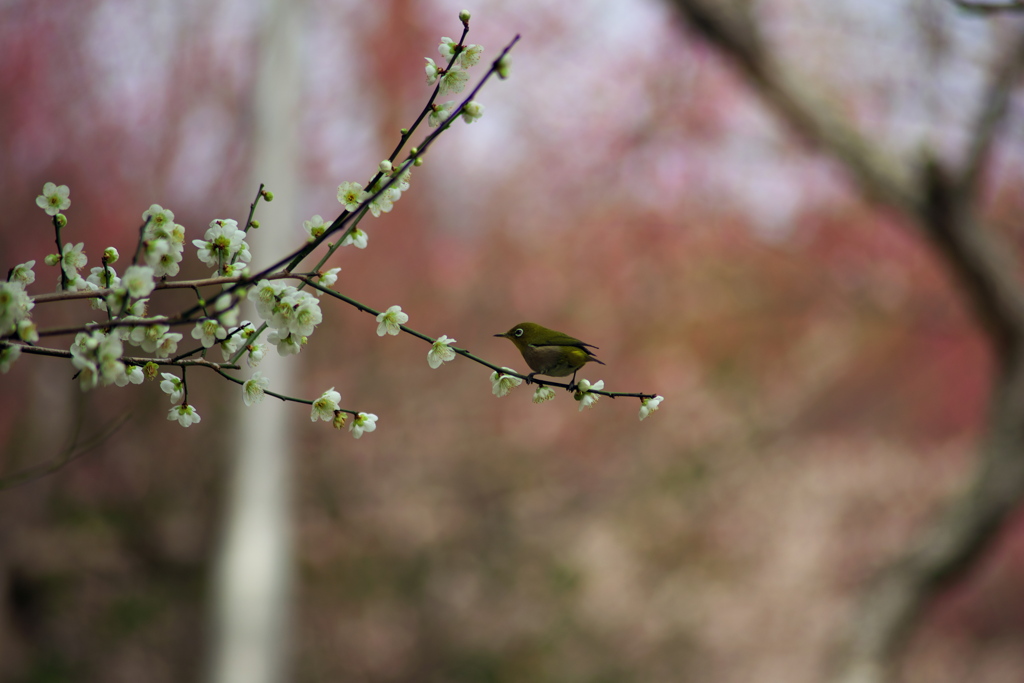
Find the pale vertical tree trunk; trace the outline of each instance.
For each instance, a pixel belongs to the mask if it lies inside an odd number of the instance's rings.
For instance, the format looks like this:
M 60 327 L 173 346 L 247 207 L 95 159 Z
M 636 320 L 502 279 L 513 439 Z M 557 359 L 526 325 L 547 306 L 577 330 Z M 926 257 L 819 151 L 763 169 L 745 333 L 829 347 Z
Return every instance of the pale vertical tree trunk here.
M 238 416 L 234 458 L 229 475 L 224 524 L 215 570 L 211 602 L 213 638 L 208 677 L 212 683 L 269 683 L 289 679 L 288 666 L 293 558 L 291 499 L 292 420 L 298 415 L 294 407 L 268 397 L 261 405 L 246 408 L 237 394 Z M 269 265 L 276 257 L 294 248 L 301 233 L 294 229 L 298 219 L 299 157 L 297 127 L 301 77 L 300 55 L 303 2 L 271 0 L 265 10 L 259 44 L 256 93 L 254 99 L 254 167 L 251 182 L 253 196 L 261 181 L 276 194 L 273 203 L 261 203 L 256 213 L 263 227 L 248 234 L 255 268 Z M 259 367 L 276 391 L 292 395 L 296 358 L 282 359 L 271 349 Z

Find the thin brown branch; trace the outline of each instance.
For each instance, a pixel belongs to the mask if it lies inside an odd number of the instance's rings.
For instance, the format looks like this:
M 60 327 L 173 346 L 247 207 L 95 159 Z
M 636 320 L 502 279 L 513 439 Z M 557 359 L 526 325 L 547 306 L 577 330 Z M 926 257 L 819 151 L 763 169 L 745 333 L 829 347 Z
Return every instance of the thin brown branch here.
M 246 279 L 241 276 L 233 276 L 229 277 L 214 277 L 195 280 L 166 280 L 156 284 L 154 291 L 180 289 L 192 289 L 199 287 L 237 283 Z M 105 298 L 114 292 L 110 289 L 101 289 L 97 290 L 62 291 L 32 295 L 33 303 L 46 303 L 57 301 L 98 298 Z M 299 278 L 303 274 L 276 273 L 267 275 L 265 279 Z
M 120 360 L 129 365 L 137 365 L 141 366 L 151 363 L 163 366 L 177 366 L 182 367 L 195 366 L 204 367 L 215 370 L 234 369 L 240 369 L 240 365 L 228 363 L 217 363 L 204 358 L 188 359 L 162 358 L 121 356 Z M 69 359 L 73 357 L 69 350 L 35 346 L 24 344 L 11 344 L 19 347 L 22 353 Z

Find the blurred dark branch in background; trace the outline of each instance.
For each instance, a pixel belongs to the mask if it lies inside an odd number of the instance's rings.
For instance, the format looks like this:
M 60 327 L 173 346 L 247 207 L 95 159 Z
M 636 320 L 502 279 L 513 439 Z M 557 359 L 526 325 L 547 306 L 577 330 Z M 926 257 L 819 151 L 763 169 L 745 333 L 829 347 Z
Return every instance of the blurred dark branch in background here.
M 132 413 L 125 413 L 104 425 L 97 433 L 83 441 L 79 440 L 82 421 L 79 416 L 71 435 L 71 442 L 62 452 L 46 461 L 13 473 L 0 476 L 0 491 L 26 484 L 58 471 L 78 458 L 88 453 L 104 443 L 133 417 Z
M 1024 10 L 1024 3 L 1020 0 L 987 1 L 985 0 L 952 0 L 953 4 L 960 8 L 970 12 L 987 13 Z
M 1017 36 L 1007 53 L 996 64 L 960 167 L 951 169 L 925 150 L 919 163 L 898 159 L 861 133 L 823 94 L 775 61 L 753 17 L 741 5 L 703 0 L 672 0 L 692 29 L 727 57 L 790 128 L 822 152 L 843 164 L 867 199 L 901 212 L 930 242 L 967 295 L 969 305 L 991 342 L 995 369 L 987 422 L 979 447 L 979 461 L 969 480 L 922 533 L 908 543 L 904 552 L 872 579 L 839 645 L 831 679 L 845 683 L 872 683 L 890 680 L 900 651 L 935 594 L 974 565 L 1024 495 L 1024 295 L 1015 248 L 977 215 L 978 196 L 989 153 L 1006 112 L 1009 94 L 1024 70 L 1024 32 Z M 996 8 L 996 4 L 955 3 L 968 9 Z

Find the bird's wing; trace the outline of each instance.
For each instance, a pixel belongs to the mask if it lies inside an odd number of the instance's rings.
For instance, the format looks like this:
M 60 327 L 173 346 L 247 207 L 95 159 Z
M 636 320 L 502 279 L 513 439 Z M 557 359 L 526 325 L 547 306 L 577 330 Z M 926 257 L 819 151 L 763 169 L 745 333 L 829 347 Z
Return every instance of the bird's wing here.
M 597 346 L 583 342 L 566 334 L 558 332 L 554 332 L 549 339 L 549 340 L 542 344 L 531 344 L 530 346 L 536 347 L 551 346 L 572 346 L 582 348 L 587 347 L 597 349 Z

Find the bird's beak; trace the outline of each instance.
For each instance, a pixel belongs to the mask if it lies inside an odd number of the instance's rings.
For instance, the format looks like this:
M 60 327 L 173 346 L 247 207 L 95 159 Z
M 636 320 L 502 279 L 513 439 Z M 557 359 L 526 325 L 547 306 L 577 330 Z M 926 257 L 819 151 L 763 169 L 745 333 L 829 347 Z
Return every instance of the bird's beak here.
M 505 337 L 506 335 L 506 333 L 502 333 L 500 334 L 496 334 L 493 336 L 498 337 Z

